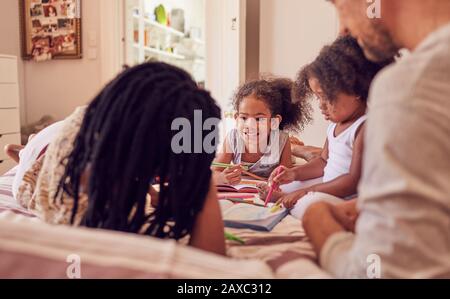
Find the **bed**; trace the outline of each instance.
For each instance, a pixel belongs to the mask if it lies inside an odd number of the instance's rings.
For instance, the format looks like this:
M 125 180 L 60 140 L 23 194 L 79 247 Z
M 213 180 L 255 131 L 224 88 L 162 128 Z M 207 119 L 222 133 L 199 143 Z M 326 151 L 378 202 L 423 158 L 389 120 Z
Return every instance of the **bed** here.
M 22 215 L 26 217 L 31 217 L 31 218 L 35 217 L 34 215 L 19 205 L 14 199 L 12 192 L 12 186 L 14 178 L 16 172 L 16 168 L 14 168 L 9 171 L 1 176 L 0 177 L 0 213 L 3 212 L 8 211 L 13 213 Z
M 231 241 L 227 241 L 227 253 L 231 260 L 224 270 L 213 269 L 191 270 L 196 273 L 179 272 L 175 275 L 166 268 L 163 277 L 202 278 L 202 277 L 251 278 L 329 278 L 329 276 L 318 267 L 315 262 L 316 257 L 299 221 L 288 215 L 270 232 L 259 232 L 246 229 L 232 229 L 226 228 L 226 231 L 232 233 L 244 240 L 246 244 L 241 244 Z M 11 241 L 11 232 L 17 229 L 25 239 L 38 233 L 42 235 L 48 233 L 50 239 L 52 235 L 60 235 L 62 231 L 75 231 L 74 235 L 79 235 L 81 230 L 85 235 L 114 235 L 114 232 L 102 232 L 91 230 L 87 233 L 85 229 L 61 227 L 56 228 L 43 223 L 31 213 L 16 203 L 12 195 L 11 188 L 15 173 L 15 169 L 13 169 L 0 177 L 0 221 L 12 227 L 7 230 L 1 229 L 5 241 L 0 242 L 0 255 L 7 256 L 1 246 L 7 246 L 8 241 Z M 0 263 L 0 277 L 36 277 L 32 275 L 27 275 L 25 263 L 21 273 L 16 265 L 12 268 L 6 267 Z M 161 277 L 153 273 L 138 271 L 121 271 L 122 275 L 129 273 L 137 274 L 128 277 Z M 14 252 L 24 250 L 30 246 L 30 240 L 21 240 L 24 245 L 16 248 Z M 61 277 L 51 272 L 35 273 L 39 278 L 43 275 L 53 277 Z M 67 247 L 63 240 L 58 240 L 58 245 L 54 239 L 49 243 L 58 246 Z M 231 265 L 237 261 L 241 261 L 241 266 L 236 268 L 234 273 Z M 133 236 L 134 240 L 138 238 L 145 242 L 150 242 L 147 237 Z M 184 253 L 187 255 L 198 256 L 199 250 L 189 249 L 195 253 Z M 218 267 L 223 261 L 211 258 L 212 266 L 216 262 Z M 94 271 L 91 277 L 103 277 L 99 271 Z M 202 264 L 206 264 L 210 255 L 205 254 L 205 260 L 199 259 Z M 182 264 L 186 261 L 177 255 L 177 263 Z M 47 239 L 43 237 L 32 241 L 43 242 Z M 86 236 L 96 242 L 98 238 Z M 139 276 L 138 273 L 147 273 L 147 276 Z M 27 260 L 21 255 L 22 264 Z M 16 269 L 11 273 L 5 269 Z M 122 248 L 128 246 L 122 242 Z M 84 251 L 84 247 L 78 250 Z

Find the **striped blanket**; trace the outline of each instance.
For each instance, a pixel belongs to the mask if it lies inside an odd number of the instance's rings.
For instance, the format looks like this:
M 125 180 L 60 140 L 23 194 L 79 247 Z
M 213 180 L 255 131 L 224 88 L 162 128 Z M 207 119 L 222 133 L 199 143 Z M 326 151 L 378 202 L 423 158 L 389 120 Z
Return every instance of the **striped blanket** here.
M 12 188 L 14 178 L 16 171 L 15 167 L 2 176 L 0 176 L 0 213 L 7 211 L 29 217 L 36 217 L 32 213 L 20 206 L 13 197 Z
M 315 256 L 312 247 L 305 234 L 300 222 L 291 216 L 287 216 L 270 232 L 259 232 L 246 229 L 225 229 L 244 240 L 246 244 L 241 244 L 231 241 L 227 241 L 227 254 L 233 261 L 242 260 L 249 261 L 239 265 L 250 267 L 248 273 L 233 272 L 231 268 L 237 266 L 231 261 L 218 264 L 224 265 L 230 262 L 230 272 L 222 273 L 216 269 L 203 269 L 198 273 L 186 273 L 177 277 L 193 278 L 208 277 L 224 277 L 233 278 L 252 277 L 267 278 L 273 276 L 279 278 L 330 278 L 327 274 L 321 271 L 314 262 Z M 42 239 L 48 230 L 50 239 L 61 241 L 59 245 L 62 249 L 66 246 L 60 237 L 50 237 L 51 231 L 58 231 L 61 235 L 68 228 L 67 234 L 85 231 L 87 229 L 62 227 L 54 228 L 42 223 L 42 227 L 34 224 L 41 223 L 33 214 L 19 205 L 13 197 L 11 189 L 16 169 L 12 170 L 0 177 L 0 219 L 3 228 L 10 226 L 9 235 L 4 237 L 3 241 L 0 233 L 0 240 L 6 245 L 5 240 L 12 240 L 11 235 L 13 228 L 20 232 L 25 232 L 23 243 L 34 243 L 20 247 L 24 250 L 30 246 L 30 250 L 24 255 L 29 255 L 33 246 L 40 246 L 40 238 L 34 240 L 28 239 L 37 233 L 37 229 Z M 10 267 L 0 262 L 0 277 L 61 277 L 58 273 L 46 272 L 32 273 L 24 261 L 23 268 L 17 268 L 19 272 L 12 271 Z M 15 256 L 15 252 L 22 252 L 17 248 L 6 253 L 0 245 L 0 256 Z M 145 272 L 142 276 L 138 275 L 135 277 L 159 277 L 160 271 L 156 273 Z M 98 270 L 95 266 L 91 277 L 105 277 L 98 274 Z M 130 272 L 125 272 L 110 277 L 126 277 Z M 190 256 L 196 256 L 195 251 L 182 259 L 192 260 Z M 92 231 L 92 241 L 99 239 L 95 236 L 97 232 Z M 92 264 L 97 264 L 97 259 L 93 256 Z M 271 272 L 264 268 L 263 264 L 268 265 Z M 88 250 L 83 246 L 76 251 Z M 11 262 L 16 259 L 0 259 Z M 35 256 L 34 258 L 44 259 L 42 256 Z M 141 236 L 135 236 L 132 238 L 146 238 Z M 110 235 L 106 231 L 100 234 Z M 96 246 L 102 246 L 100 240 Z M 23 256 L 18 256 L 19 260 L 23 260 Z M 264 264 L 254 263 L 259 260 Z M 98 262 L 101 258 L 101 253 L 98 257 Z M 167 272 L 162 276 L 167 277 Z M 25 224 L 31 221 L 30 225 Z M 111 231 L 111 236 L 115 235 Z M 171 273 L 168 277 L 173 277 Z M 259 271 L 260 275 L 256 275 Z

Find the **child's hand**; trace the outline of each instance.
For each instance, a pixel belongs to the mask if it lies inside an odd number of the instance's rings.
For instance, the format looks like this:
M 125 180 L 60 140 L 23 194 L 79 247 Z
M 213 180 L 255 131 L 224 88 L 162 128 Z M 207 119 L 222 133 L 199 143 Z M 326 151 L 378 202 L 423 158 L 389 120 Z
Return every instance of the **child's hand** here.
M 288 194 L 282 197 L 277 201 L 276 205 L 284 204 L 283 205 L 284 207 L 288 209 L 289 209 L 293 208 L 300 198 L 301 199 L 305 194 L 306 196 L 307 191 L 305 190 L 298 190 L 298 191 Z
M 261 183 L 256 185 L 257 188 L 259 196 L 262 200 L 265 200 L 269 192 L 270 188 L 267 183 Z M 277 188 L 275 188 L 272 194 L 270 201 L 273 202 L 277 200 L 284 195 L 284 194 L 281 189 L 277 186 Z
M 224 180 L 227 184 L 234 185 L 239 184 L 242 178 L 242 167 L 239 165 L 225 169 L 222 173 L 222 175 Z
M 267 183 L 260 183 L 256 185 L 260 198 L 264 199 L 266 198 L 270 188 Z
M 281 185 L 288 184 L 294 181 L 295 179 L 295 172 L 291 169 L 287 168 L 283 166 L 279 167 L 273 171 L 269 178 L 269 183 L 270 185 L 276 183 L 274 184 Z

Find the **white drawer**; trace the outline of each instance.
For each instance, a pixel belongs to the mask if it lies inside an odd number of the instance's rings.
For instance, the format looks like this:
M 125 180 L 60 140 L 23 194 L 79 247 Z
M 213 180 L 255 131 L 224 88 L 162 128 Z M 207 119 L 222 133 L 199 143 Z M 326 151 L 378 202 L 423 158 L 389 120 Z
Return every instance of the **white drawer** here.
M 4 149 L 5 145 L 10 144 L 20 144 L 21 140 L 20 134 L 13 134 L 1 135 L 0 133 L 0 160 L 4 160 L 9 159 L 9 158 L 4 151 Z
M 0 109 L 0 134 L 20 133 L 20 123 L 19 110 L 17 109 Z
M 0 176 L 4 174 L 10 170 L 18 164 L 14 161 L 9 159 L 10 160 L 0 160 Z
M 0 83 L 17 83 L 18 78 L 17 69 L 17 60 L 13 58 L 8 58 L 0 57 Z
M 19 107 L 19 91 L 18 86 L 17 84 L 5 83 L 7 84 L 0 83 L 0 108 L 15 108 Z

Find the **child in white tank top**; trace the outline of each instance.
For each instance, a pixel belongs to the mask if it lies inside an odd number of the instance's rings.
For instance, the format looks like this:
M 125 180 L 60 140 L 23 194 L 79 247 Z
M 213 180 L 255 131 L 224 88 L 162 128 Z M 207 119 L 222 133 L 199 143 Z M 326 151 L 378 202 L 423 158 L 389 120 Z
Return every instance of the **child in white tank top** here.
M 355 140 L 357 134 L 360 128 L 364 123 L 367 117 L 364 115 L 359 118 L 349 127 L 337 136 L 335 134 L 338 124 L 334 123 L 330 124 L 327 131 L 328 151 L 328 159 L 324 171 L 323 182 L 329 182 L 345 174 L 349 173 L 351 165 Z
M 313 203 L 320 201 L 325 201 L 335 204 L 355 197 L 361 173 L 363 147 L 364 123 L 366 119 L 367 99 L 371 82 L 382 66 L 371 62 L 366 59 L 363 52 L 354 39 L 350 37 L 343 37 L 323 49 L 316 61 L 305 67 L 298 75 L 294 89 L 294 93 L 299 100 L 315 96 L 319 102 L 322 113 L 326 119 L 332 122 L 327 131 L 327 139 L 321 156 L 303 165 L 292 168 L 280 167 L 273 172 L 269 179 L 269 184 L 274 184 L 281 186 L 272 200 L 279 199 L 278 202 L 291 209 L 291 214 L 295 217 L 301 219 L 307 208 Z M 261 195 L 266 195 L 268 186 L 261 186 Z

